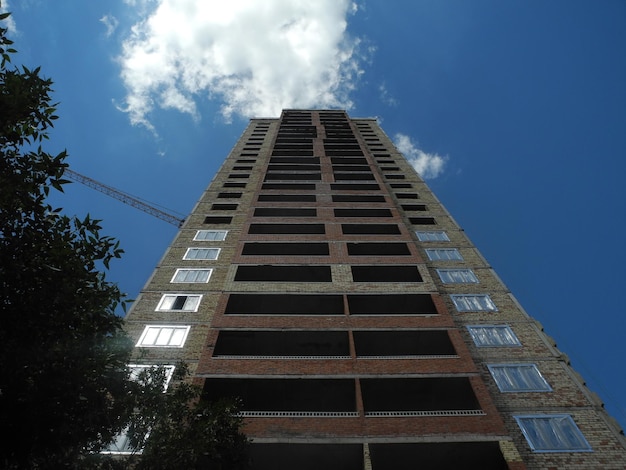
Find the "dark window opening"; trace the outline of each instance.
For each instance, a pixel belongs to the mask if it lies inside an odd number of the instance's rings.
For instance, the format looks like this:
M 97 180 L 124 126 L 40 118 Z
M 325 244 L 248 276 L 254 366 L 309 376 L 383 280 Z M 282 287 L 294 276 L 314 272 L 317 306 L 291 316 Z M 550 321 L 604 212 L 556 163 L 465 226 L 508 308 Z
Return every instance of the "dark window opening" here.
M 467 377 L 443 377 L 441 378 L 396 378 L 390 379 L 364 378 L 360 379 L 363 401 L 365 412 L 417 411 L 470 410 L 479 410 L 480 408 L 469 381 Z
M 230 294 L 226 308 L 225 314 L 262 315 L 344 315 L 344 310 L 343 299 L 342 295 L 302 294 Z
M 321 181 L 321 173 L 274 173 L 268 172 L 265 176 L 265 181 L 284 180 L 292 181 L 295 180 L 300 180 Z
M 254 266 L 242 265 L 237 268 L 234 281 L 271 282 L 332 282 L 331 266 L 305 265 L 294 266 L 290 265 L 262 265 Z
M 322 224 L 251 224 L 248 234 L 325 234 L 325 226 Z
M 272 156 L 314 156 L 314 153 L 312 149 L 311 150 L 303 149 L 299 146 L 294 146 L 294 148 L 281 149 L 279 148 L 274 148 L 272 152 Z
M 396 189 L 405 189 L 412 188 L 412 184 L 410 183 L 390 183 L 390 187 Z M 397 193 L 396 196 L 398 196 Z
M 351 157 L 331 157 L 331 163 L 334 165 L 367 165 L 367 158 Z
M 358 243 L 347 243 L 348 254 L 352 256 L 409 256 L 411 253 L 406 243 L 392 242 L 366 242 Z
M 222 330 L 219 334 L 213 356 L 235 355 L 254 356 L 350 356 L 348 333 L 344 331 L 309 330 L 305 331 L 284 330 L 278 331 L 236 331 Z
M 241 192 L 220 192 L 222 193 L 218 193 L 217 198 L 239 198 L 243 195 L 242 194 Z
M 390 180 L 392 179 L 397 180 L 402 179 L 406 179 L 406 177 L 405 175 L 397 174 L 385 174 L 385 178 Z
M 236 163 L 255 163 L 256 160 L 252 159 L 240 159 L 236 160 Z
M 409 218 L 410 223 L 414 225 L 436 225 L 436 220 L 432 217 L 411 217 L 413 218 Z
M 312 194 L 262 194 L 258 196 L 258 202 L 316 202 L 316 195 Z
M 335 217 L 392 217 L 391 209 L 375 209 L 365 208 L 363 209 L 334 209 L 334 213 Z
M 384 171 L 399 171 L 400 169 L 399 167 L 395 166 L 391 167 L 381 167 L 381 170 Z M 382 163 L 382 161 L 379 161 L 379 163 Z
M 317 213 L 315 208 L 256 208 L 254 211 L 254 216 L 259 217 L 315 217 Z
M 270 164 L 284 164 L 288 163 L 293 164 L 314 164 L 319 165 L 320 162 L 319 157 L 270 157 Z
M 320 164 L 270 164 L 268 167 L 268 171 L 320 171 Z
M 212 204 L 211 209 L 212 210 L 236 210 L 238 206 L 238 204 Z
M 370 191 L 375 190 L 379 190 L 380 188 L 378 184 L 369 184 L 365 183 L 361 184 L 358 183 L 354 184 L 331 183 L 331 190 L 349 190 L 347 191 L 356 190 L 366 190 Z
M 506 470 L 510 468 L 503 456 L 497 441 L 484 442 L 406 443 L 395 443 L 391 444 L 375 443 L 369 444 L 372 467 L 377 470 L 414 470 L 418 461 L 419 468 L 427 470 L 457 470 L 461 468 L 488 470 Z M 300 468 L 299 462 L 293 468 Z
M 423 282 L 422 278 L 416 266 L 391 266 L 369 265 L 355 265 L 351 267 L 354 282 Z
M 382 195 L 343 195 L 332 195 L 332 202 L 370 202 L 374 203 L 381 202 L 385 202 L 385 197 Z
M 370 315 L 431 315 L 438 314 L 430 294 L 379 294 L 375 295 L 359 294 L 352 294 L 347 296 L 351 315 L 359 315 L 363 314 Z
M 230 174 L 229 173 L 228 178 L 239 179 L 245 179 L 250 177 L 250 175 L 248 174 Z
M 422 204 L 405 204 L 401 205 L 402 209 L 406 211 L 424 211 L 428 210 L 426 205 Z
M 396 193 L 395 196 L 399 199 L 418 199 L 418 194 L 416 193 Z
M 237 166 L 233 166 L 233 170 L 252 170 L 253 167 L 248 165 L 235 165 Z
M 270 243 L 258 242 L 250 242 L 243 245 L 242 255 L 263 256 L 271 255 L 286 256 L 320 256 L 329 255 L 329 248 L 328 243 L 286 243 L 274 242 Z
M 321 469 L 334 470 L 363 470 L 363 448 L 361 444 L 298 444 L 290 442 L 288 443 L 252 443 L 249 447 L 249 454 L 252 468 L 256 470 L 317 470 Z
M 204 220 L 203 224 L 230 224 L 232 221 L 232 217 L 226 216 L 206 216 Z
M 335 181 L 354 181 L 371 180 L 375 180 L 374 174 L 370 173 L 334 173 L 334 177 Z
M 418 356 L 441 355 L 455 355 L 456 353 L 447 331 L 443 330 L 390 330 L 381 331 L 364 330 L 353 332 L 357 357 L 378 356 Z
M 225 188 L 244 188 L 246 187 L 246 183 L 239 183 L 231 182 L 227 182 L 223 184 L 224 189 Z
M 317 186 L 313 183 L 308 184 L 306 183 L 264 183 L 262 186 L 262 190 L 315 190 Z
M 342 224 L 342 233 L 348 235 L 354 234 L 365 235 L 372 234 L 370 235 L 387 234 L 399 234 L 401 233 L 398 225 L 392 224 Z
M 353 379 L 310 379 L 296 378 L 292 379 L 218 378 L 206 378 L 202 396 L 209 401 L 216 401 L 223 398 L 232 397 L 239 397 L 242 402 L 242 411 L 276 411 L 309 412 L 321 411 L 332 412 L 352 412 L 356 410 L 355 384 Z
M 371 170 L 369 166 L 367 165 L 341 165 L 333 164 L 333 171 L 336 172 L 370 172 Z

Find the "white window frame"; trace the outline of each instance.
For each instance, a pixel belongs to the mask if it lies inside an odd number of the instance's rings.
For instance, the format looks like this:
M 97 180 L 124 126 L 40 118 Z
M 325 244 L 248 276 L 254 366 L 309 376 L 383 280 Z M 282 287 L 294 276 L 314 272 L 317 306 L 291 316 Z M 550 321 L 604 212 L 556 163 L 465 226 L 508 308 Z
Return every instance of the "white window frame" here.
M 177 268 L 170 282 L 171 283 L 208 283 L 212 274 L 213 268 Z M 206 279 L 203 278 L 206 272 Z M 200 277 L 200 280 L 196 280 L 196 279 Z M 183 277 L 183 280 L 178 278 Z
M 567 414 L 531 414 L 529 415 L 513 415 L 532 451 L 536 453 L 583 452 L 593 452 L 592 448 L 574 421 L 571 415 Z
M 425 251 L 430 261 L 464 261 L 463 257 L 457 248 L 429 248 L 424 250 Z M 439 256 L 445 252 L 446 256 Z
M 183 293 L 179 294 L 172 294 L 168 293 L 163 295 L 157 306 L 156 311 L 188 312 L 197 312 L 202 298 L 202 294 L 187 294 Z M 166 305 L 173 305 L 178 297 L 186 297 L 186 298 L 181 309 L 166 308 Z
M 130 369 L 130 380 L 137 380 L 138 376 L 142 371 L 153 368 L 160 367 L 156 365 L 128 364 L 128 368 Z M 161 365 L 165 370 L 164 392 L 166 391 L 172 378 L 176 365 Z
M 480 282 L 472 269 L 436 269 L 437 272 L 442 282 L 448 284 L 463 284 L 472 283 L 477 284 Z
M 198 247 L 189 247 L 182 258 L 185 260 L 217 260 L 220 254 L 221 248 L 209 247 L 204 248 Z M 191 254 L 195 252 L 199 254 L 199 253 L 206 252 L 207 255 L 214 253 L 213 257 L 209 256 L 203 257 L 192 257 Z
M 477 347 L 520 347 L 521 343 L 509 325 L 467 325 L 467 328 L 474 342 Z
M 193 239 L 195 241 L 223 241 L 227 238 L 228 230 L 198 230 L 195 235 Z
M 452 294 L 450 296 L 458 312 L 497 312 L 498 310 L 495 304 L 488 294 Z
M 500 391 L 504 393 L 513 392 L 550 392 L 553 390 L 540 372 L 536 365 L 532 363 L 522 363 L 510 364 L 506 363 L 504 364 L 486 364 L 489 370 Z
M 136 347 L 150 347 L 173 348 L 181 348 L 183 347 L 191 327 L 188 325 L 179 326 L 169 325 L 146 325 L 142 334 L 137 342 Z
M 450 240 L 446 232 L 444 231 L 416 231 L 415 233 L 419 241 L 424 242 L 429 242 L 433 241 L 440 242 L 449 242 Z

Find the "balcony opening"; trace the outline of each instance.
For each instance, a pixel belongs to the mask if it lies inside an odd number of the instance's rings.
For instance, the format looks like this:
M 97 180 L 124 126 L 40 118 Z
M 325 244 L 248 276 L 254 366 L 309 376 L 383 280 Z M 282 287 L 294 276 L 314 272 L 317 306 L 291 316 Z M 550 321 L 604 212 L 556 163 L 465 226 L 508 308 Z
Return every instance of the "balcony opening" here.
M 374 174 L 370 173 L 334 173 L 334 177 L 335 181 L 356 181 L 371 180 L 375 180 Z
M 403 210 L 408 211 L 426 211 L 428 210 L 426 205 L 424 204 L 402 204 L 401 206 Z
M 347 235 L 355 234 L 362 235 L 393 235 L 401 233 L 398 225 L 394 224 L 342 224 L 342 234 Z
M 400 356 L 447 356 L 456 354 L 452 343 L 446 330 L 382 330 L 378 331 L 366 330 L 353 331 L 357 357 Z
M 315 183 L 264 183 L 262 186 L 262 190 L 315 190 L 316 188 Z
M 360 378 L 364 407 L 366 415 L 394 412 L 445 411 L 464 411 L 481 410 L 470 383 L 469 378 L 465 377 L 435 377 L 433 378 Z
M 265 181 L 276 180 L 300 180 L 321 181 L 321 173 L 294 173 L 296 172 L 288 173 L 273 173 L 269 172 L 265 174 Z
M 274 242 L 269 243 L 259 242 L 250 242 L 243 245 L 242 255 L 261 256 L 325 256 L 329 255 L 329 248 L 328 243 L 319 243 L 315 242 L 305 243 L 296 243 Z
M 249 447 L 249 454 L 252 468 L 256 470 L 318 470 L 322 469 L 333 470 L 363 470 L 363 446 L 359 444 L 307 444 L 285 443 L 252 443 Z
M 418 199 L 419 197 L 417 193 L 395 193 L 395 196 L 399 199 Z
M 295 234 L 293 235 L 302 234 L 325 234 L 325 228 L 324 224 L 251 224 L 249 230 L 248 234 Z
M 317 213 L 315 208 L 256 208 L 254 211 L 254 216 L 257 217 L 316 217 Z
M 348 335 L 347 331 L 309 330 L 304 331 L 286 330 L 275 331 L 231 330 L 221 330 L 219 334 L 213 354 L 214 357 L 224 356 L 287 357 L 349 357 L 350 353 Z
M 241 198 L 242 194 L 241 192 L 220 192 L 219 194 L 218 192 L 217 198 L 221 198 L 225 199 L 232 198 Z
M 430 294 L 348 294 L 348 301 L 350 314 L 356 315 L 436 315 L 437 311 Z
M 302 378 L 284 379 L 280 378 L 270 379 L 240 378 L 206 378 L 202 397 L 212 402 L 229 397 L 239 397 L 242 401 L 241 411 L 246 412 L 340 412 L 356 412 L 355 385 L 353 379 L 310 379 Z
M 385 202 L 385 197 L 382 195 L 344 195 L 341 194 L 337 195 L 332 195 L 332 202 L 362 202 L 381 203 Z
M 417 468 L 443 470 L 457 470 L 461 468 L 488 470 L 508 470 L 509 466 L 503 456 L 497 441 L 487 442 L 447 442 L 425 443 L 373 443 L 369 445 L 372 468 L 376 470 L 413 470 Z M 416 467 L 417 461 L 420 467 Z
M 306 265 L 239 265 L 237 269 L 234 280 L 237 281 L 260 282 L 332 282 L 332 278 L 330 266 Z
M 222 187 L 227 188 L 244 188 L 246 187 L 246 183 L 230 182 L 225 182 L 222 186 Z
M 366 158 L 356 157 L 331 157 L 331 161 L 332 165 L 367 165 L 368 163 Z M 368 169 L 369 171 L 369 166 Z
M 377 209 L 375 208 L 351 209 L 345 208 L 347 209 L 334 209 L 334 213 L 335 217 L 364 217 L 362 218 L 371 217 L 392 217 L 392 213 L 390 209 L 382 208 Z
M 346 190 L 350 191 L 355 190 L 365 190 L 369 191 L 376 190 L 380 190 L 379 184 L 367 183 L 356 183 L 352 184 L 336 183 L 330 183 L 331 190 Z
M 316 202 L 316 195 L 312 194 L 261 194 L 257 197 L 259 202 Z
M 349 256 L 409 256 L 411 253 L 406 243 L 390 242 L 389 243 L 383 242 L 380 243 L 376 242 L 365 242 L 361 243 L 347 243 L 347 248 Z
M 230 294 L 226 308 L 225 314 L 252 315 L 344 315 L 343 296 L 334 294 L 327 295 L 319 294 Z
M 416 266 L 404 266 L 392 265 L 388 266 L 374 265 L 352 265 L 351 269 L 354 282 L 422 282 L 423 280 Z
M 216 211 L 223 210 L 236 210 L 238 205 L 239 204 L 212 204 L 211 209 L 212 210 L 218 210 Z

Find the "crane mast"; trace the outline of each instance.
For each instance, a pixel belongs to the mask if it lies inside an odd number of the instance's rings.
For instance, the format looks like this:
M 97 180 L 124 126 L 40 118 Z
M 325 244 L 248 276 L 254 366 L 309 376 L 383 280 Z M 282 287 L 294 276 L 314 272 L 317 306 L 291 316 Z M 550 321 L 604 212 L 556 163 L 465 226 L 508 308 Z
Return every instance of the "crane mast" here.
M 64 174 L 73 180 L 121 201 L 126 204 L 136 208 L 178 227 L 181 227 L 185 219 L 169 213 L 155 207 L 135 197 L 113 188 L 67 168 L 66 167 Z

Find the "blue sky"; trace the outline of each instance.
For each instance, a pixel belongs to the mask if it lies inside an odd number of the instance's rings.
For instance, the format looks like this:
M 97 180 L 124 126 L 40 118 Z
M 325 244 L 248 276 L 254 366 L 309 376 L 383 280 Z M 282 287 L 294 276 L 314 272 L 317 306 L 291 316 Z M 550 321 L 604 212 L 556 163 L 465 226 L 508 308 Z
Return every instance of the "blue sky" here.
M 625 281 L 626 155 L 626 2 L 615 0 L 597 2 L 570 0 L 538 1 L 456 0 L 420 1 L 379 0 L 298 2 L 284 0 L 212 2 L 197 0 L 110 0 L 104 3 L 69 0 L 13 0 L 2 5 L 13 13 L 13 36 L 19 53 L 14 62 L 37 67 L 54 80 L 60 118 L 49 140 L 49 151 L 68 150 L 73 170 L 184 215 L 190 210 L 252 116 L 277 116 L 281 107 L 347 107 L 353 117 L 378 116 L 385 131 L 419 162 L 429 184 L 531 316 L 539 320 L 620 423 L 626 427 L 625 308 L 622 300 Z M 120 239 L 126 253 L 109 274 L 132 299 L 139 292 L 176 232 L 176 228 L 77 183 L 53 200 L 69 213 L 104 218 L 104 232 Z

